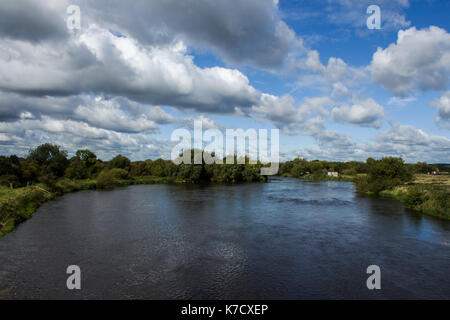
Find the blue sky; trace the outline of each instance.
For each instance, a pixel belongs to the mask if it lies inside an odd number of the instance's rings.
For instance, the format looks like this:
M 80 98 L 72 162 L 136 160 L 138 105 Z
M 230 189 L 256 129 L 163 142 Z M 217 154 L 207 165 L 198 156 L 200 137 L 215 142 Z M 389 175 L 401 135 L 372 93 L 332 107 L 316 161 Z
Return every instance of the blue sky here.
M 202 119 L 206 128 L 279 128 L 281 158 L 287 160 L 298 156 L 310 159 L 345 160 L 364 160 L 368 157 L 401 156 L 408 161 L 448 162 L 450 151 L 450 68 L 449 1 L 383 0 L 360 1 L 340 0 L 296 1 L 280 0 L 155 1 L 136 0 L 131 8 L 125 1 L 52 1 L 46 3 L 30 0 L 20 0 L 10 4 L 0 4 L 0 94 L 0 153 L 26 155 L 29 149 L 43 142 L 59 143 L 72 154 L 79 148 L 89 148 L 106 160 L 119 152 L 135 160 L 169 156 L 174 143 L 170 138 L 172 131 L 180 127 L 191 128 L 194 119 Z M 378 5 L 381 12 L 381 29 L 369 30 L 366 25 L 368 5 Z M 80 7 L 80 29 L 67 29 L 67 21 L 73 18 L 66 10 L 71 3 Z M 31 19 L 28 14 L 30 10 L 36 14 Z

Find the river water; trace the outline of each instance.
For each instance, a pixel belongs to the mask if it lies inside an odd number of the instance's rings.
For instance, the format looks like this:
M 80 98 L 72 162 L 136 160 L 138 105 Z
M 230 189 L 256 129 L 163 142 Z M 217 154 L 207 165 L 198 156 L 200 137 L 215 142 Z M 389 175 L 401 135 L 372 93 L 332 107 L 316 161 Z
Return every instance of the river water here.
M 107 191 L 86 191 L 69 194 L 46 203 L 28 220 L 11 233 L 0 239 L 0 299 L 38 298 L 75 299 L 295 299 L 450 299 L 450 222 L 422 216 L 405 209 L 400 202 L 357 196 L 350 182 L 317 182 L 297 179 L 283 178 L 269 183 L 244 184 L 235 186 L 215 185 L 204 186 L 168 185 L 139 185 Z M 81 270 L 81 290 L 68 290 L 66 268 L 70 265 L 78 265 Z M 366 281 L 369 276 L 366 272 L 369 265 L 378 265 L 381 270 L 381 290 L 367 290 Z

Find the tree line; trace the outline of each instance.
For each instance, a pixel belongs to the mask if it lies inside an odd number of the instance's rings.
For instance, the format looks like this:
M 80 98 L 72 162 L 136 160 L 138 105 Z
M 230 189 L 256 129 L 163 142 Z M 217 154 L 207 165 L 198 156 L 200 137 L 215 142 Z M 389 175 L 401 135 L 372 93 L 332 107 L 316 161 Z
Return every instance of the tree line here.
M 325 178 L 328 172 L 338 172 L 341 177 L 348 177 L 354 182 L 358 191 L 362 193 L 373 193 L 377 194 L 384 190 L 387 190 L 412 180 L 414 175 L 420 173 L 424 174 L 429 173 L 438 169 L 437 167 L 430 165 L 425 162 L 418 162 L 414 164 L 405 163 L 402 158 L 394 157 L 385 157 L 378 160 L 369 157 L 365 162 L 354 161 L 344 162 L 320 161 L 318 160 L 308 161 L 302 158 L 297 158 L 292 161 L 288 161 L 280 165 L 280 175 L 295 177 L 309 177 L 315 179 Z M 445 166 L 440 165 L 440 168 L 445 170 Z
M 184 164 L 176 165 L 170 160 L 159 159 L 155 160 L 133 161 L 122 155 L 118 155 L 109 161 L 103 161 L 94 153 L 87 149 L 78 150 L 73 157 L 69 158 L 67 152 L 57 145 L 46 143 L 31 150 L 25 158 L 14 155 L 8 157 L 0 156 L 0 185 L 15 187 L 20 187 L 35 183 L 43 183 L 50 187 L 54 187 L 58 179 L 83 180 L 89 179 L 96 180 L 98 187 L 110 187 L 117 181 L 131 180 L 144 177 L 155 177 L 163 179 L 167 182 L 178 181 L 194 183 L 209 182 L 230 183 L 266 181 L 267 177 L 260 175 L 260 170 L 263 165 L 259 162 L 255 165 L 250 165 L 247 157 L 244 164 L 237 164 L 237 160 L 234 156 L 234 164 Z M 437 169 L 423 161 L 415 164 L 405 163 L 401 158 L 387 157 L 379 160 L 369 158 L 364 162 L 355 161 L 343 162 L 312 160 L 298 158 L 280 164 L 279 175 L 297 177 L 325 178 L 328 172 L 338 172 L 340 176 L 352 177 L 359 191 L 378 193 L 382 191 L 411 180 L 415 173 L 427 173 Z M 192 161 L 196 151 L 189 150 Z
M 98 187 L 111 187 L 117 180 L 131 180 L 143 177 L 153 177 L 164 178 L 166 182 L 177 181 L 195 183 L 208 182 L 231 183 L 266 181 L 266 177 L 260 175 L 261 162 L 250 166 L 249 159 L 245 159 L 245 164 L 237 164 L 237 158 L 233 165 L 209 164 L 184 164 L 176 165 L 170 160 L 159 159 L 155 160 L 133 161 L 122 155 L 118 155 L 109 161 L 103 161 L 94 153 L 87 149 L 78 150 L 73 157 L 69 158 L 67 151 L 57 145 L 45 143 L 30 151 L 24 159 L 15 155 L 7 157 L 0 155 L 0 186 L 22 187 L 34 183 L 42 183 L 54 189 L 58 180 L 63 178 L 73 180 L 96 179 Z M 193 160 L 194 150 L 190 150 L 191 154 Z

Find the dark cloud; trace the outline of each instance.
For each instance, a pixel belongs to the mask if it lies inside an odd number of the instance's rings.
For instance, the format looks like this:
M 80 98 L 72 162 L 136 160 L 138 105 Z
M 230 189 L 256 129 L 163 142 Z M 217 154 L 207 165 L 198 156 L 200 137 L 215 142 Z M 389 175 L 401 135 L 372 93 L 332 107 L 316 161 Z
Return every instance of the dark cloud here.
M 13 1 L 2 1 L 0 4 L 0 35 L 8 38 L 32 41 L 37 42 L 43 40 L 49 40 L 53 39 L 58 40 L 62 39 L 68 36 L 68 31 L 64 20 L 66 16 L 66 7 L 62 7 L 57 5 L 51 5 L 51 1 L 47 4 L 43 5 L 43 1 L 23 0 L 15 0 Z

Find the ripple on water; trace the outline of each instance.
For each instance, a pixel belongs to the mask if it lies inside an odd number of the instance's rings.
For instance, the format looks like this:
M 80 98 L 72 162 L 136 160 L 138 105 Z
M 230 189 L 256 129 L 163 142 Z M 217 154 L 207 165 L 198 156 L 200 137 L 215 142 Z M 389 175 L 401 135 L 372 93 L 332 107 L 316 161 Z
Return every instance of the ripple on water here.
M 304 205 L 325 206 L 347 206 L 353 204 L 353 202 L 352 201 L 348 201 L 335 198 L 327 199 L 312 199 L 292 198 L 286 197 L 284 198 L 272 196 L 267 197 L 269 198 L 267 199 L 272 200 L 282 203 L 286 203 L 284 202 L 291 203 Z

